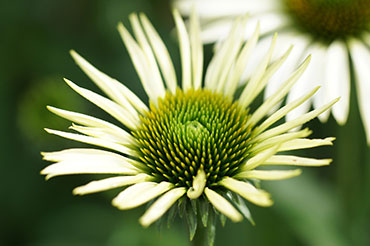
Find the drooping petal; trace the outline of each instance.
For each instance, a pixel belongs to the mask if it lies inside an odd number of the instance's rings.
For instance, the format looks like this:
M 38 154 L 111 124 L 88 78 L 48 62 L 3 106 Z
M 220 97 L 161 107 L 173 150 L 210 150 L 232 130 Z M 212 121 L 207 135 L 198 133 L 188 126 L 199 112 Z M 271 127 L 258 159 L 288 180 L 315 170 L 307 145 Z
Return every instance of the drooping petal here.
M 354 65 L 354 69 L 356 77 L 357 92 L 360 110 L 365 130 L 367 137 L 367 142 L 370 146 L 370 98 L 369 94 L 370 90 L 370 84 L 369 80 L 370 76 L 370 51 L 364 44 L 357 40 L 354 39 L 350 41 L 350 49 L 351 55 Z
M 93 181 L 85 185 L 77 187 L 73 190 L 73 194 L 76 195 L 82 195 L 99 192 L 116 188 L 134 184 L 147 181 L 152 181 L 153 177 L 143 173 L 141 173 L 134 176 L 121 176 L 108 178 L 96 181 Z
M 112 204 L 122 210 L 137 207 L 153 199 L 167 191 L 173 187 L 173 184 L 163 181 L 161 183 L 151 182 L 142 182 L 131 186 L 126 189 L 120 193 L 113 199 Z
M 150 225 L 162 216 L 175 202 L 185 194 L 186 190 L 184 187 L 177 187 L 179 188 L 174 188 L 170 190 L 153 203 L 150 207 L 139 220 L 141 225 L 145 227 L 147 227 Z
M 349 65 L 348 52 L 346 46 L 343 42 L 337 41 L 331 44 L 328 49 L 327 54 L 327 62 L 325 82 L 327 83 L 327 87 L 328 99 L 333 99 L 339 97 L 341 98 L 332 108 L 333 115 L 339 124 L 344 124 L 347 119 L 349 111 L 350 85 L 350 78 Z
M 229 202 L 223 197 L 213 190 L 206 187 L 204 192 L 206 196 L 212 205 L 220 212 L 226 216 L 234 222 L 238 222 L 242 220 L 243 216 L 232 206 L 230 202 Z
M 247 200 L 257 205 L 262 206 L 270 206 L 274 203 L 273 202 L 270 197 L 270 194 L 263 190 L 258 189 L 249 183 L 242 181 L 241 181 L 228 177 L 224 178 L 219 184 L 232 191 L 238 194 Z
M 270 180 L 282 180 L 298 176 L 303 172 L 299 169 L 294 169 L 296 170 L 254 170 L 246 171 L 239 173 L 234 178 L 247 179 Z
M 304 166 L 321 166 L 328 165 L 330 164 L 332 160 L 330 159 L 318 159 L 301 157 L 288 155 L 275 155 L 264 161 L 262 165 L 283 165 Z

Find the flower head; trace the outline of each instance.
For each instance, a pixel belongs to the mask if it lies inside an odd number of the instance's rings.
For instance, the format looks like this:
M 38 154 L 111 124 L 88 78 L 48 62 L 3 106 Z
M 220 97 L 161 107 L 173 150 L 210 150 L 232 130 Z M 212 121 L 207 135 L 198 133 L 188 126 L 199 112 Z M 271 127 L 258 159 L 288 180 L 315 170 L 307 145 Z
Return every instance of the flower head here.
M 359 107 L 368 143 L 370 145 L 370 99 L 367 95 L 370 90 L 370 1 L 366 0 L 273 0 L 247 1 L 233 0 L 229 1 L 223 0 L 216 1 L 202 0 L 175 0 L 175 4 L 185 16 L 189 14 L 192 6 L 196 8 L 200 16 L 202 25 L 202 41 L 207 42 L 213 42 L 227 35 L 231 28 L 233 19 L 243 13 L 249 13 L 251 17 L 250 25 L 259 20 L 261 21 L 261 35 L 271 37 L 273 32 L 278 31 L 280 40 L 276 45 L 278 50 L 283 50 L 291 43 L 295 44 L 294 56 L 288 60 L 279 73 L 266 87 L 265 96 L 268 97 L 278 89 L 281 83 L 281 78 L 287 75 L 293 69 L 292 65 L 307 54 L 312 54 L 312 62 L 300 80 L 292 89 L 287 98 L 288 103 L 300 97 L 305 91 L 318 85 L 322 86 L 321 90 L 311 99 L 287 115 L 287 121 L 307 112 L 312 104 L 314 108 L 337 97 L 341 97 L 340 101 L 331 108 L 332 114 L 339 124 L 345 124 L 349 114 L 350 94 L 351 82 L 356 83 Z M 328 119 L 330 111 L 327 111 L 318 118 L 324 122 Z M 252 69 L 246 70 L 245 79 L 250 76 Z M 265 49 L 268 42 L 261 42 L 261 49 Z M 246 37 L 250 36 L 250 32 L 247 31 Z M 255 59 L 259 59 L 257 52 Z
M 211 238 L 214 233 L 216 214 L 236 222 L 246 218 L 252 221 L 249 211 L 243 199 L 260 206 L 269 206 L 273 204 L 269 193 L 256 186 L 259 180 L 276 180 L 290 178 L 300 174 L 301 170 L 264 170 L 259 167 L 269 165 L 318 166 L 330 164 L 330 159 L 312 159 L 276 153 L 286 151 L 332 144 L 332 138 L 322 139 L 306 139 L 311 132 L 307 129 L 296 131 L 291 130 L 314 118 L 332 106 L 337 99 L 291 121 L 279 125 L 275 124 L 290 111 L 305 102 L 316 92 L 318 87 L 268 116 L 274 106 L 285 96 L 307 67 L 309 56 L 282 85 L 280 89 L 252 112 L 249 107 L 256 97 L 264 88 L 269 79 L 288 57 L 291 47 L 277 60 L 269 65 L 276 41 L 275 37 L 253 76 L 243 87 L 238 89 L 238 84 L 250 54 L 257 42 L 259 33 L 258 26 L 250 39 L 245 43 L 243 33 L 246 23 L 246 17 L 240 17 L 235 23 L 230 35 L 221 45 L 208 67 L 203 80 L 203 54 L 198 21 L 195 14 L 191 17 L 189 34 L 178 12 L 173 11 L 178 33 L 182 65 L 181 87 L 177 82 L 176 74 L 167 49 L 145 15 L 132 14 L 130 18 L 136 41 L 121 23 L 118 28 L 146 92 L 149 97 L 149 106 L 142 102 L 138 97 L 122 84 L 99 71 L 74 51 L 70 53 L 82 70 L 111 98 L 106 98 L 66 80 L 69 86 L 81 95 L 107 112 L 123 124 L 119 127 L 106 121 L 80 113 L 49 107 L 52 112 L 73 122 L 71 129 L 81 134 L 46 129 L 49 133 L 108 149 L 83 148 L 69 149 L 56 152 L 42 153 L 45 160 L 56 162 L 41 171 L 47 178 L 70 174 L 111 174 L 112 177 L 94 181 L 74 189 L 73 193 L 80 195 L 121 187 L 127 187 L 113 199 L 113 205 L 121 209 L 130 209 L 155 200 L 140 219 L 142 226 L 148 226 L 159 219 L 170 209 L 169 216 L 186 214 L 192 239 L 196 229 L 198 213 L 204 226 L 209 227 Z

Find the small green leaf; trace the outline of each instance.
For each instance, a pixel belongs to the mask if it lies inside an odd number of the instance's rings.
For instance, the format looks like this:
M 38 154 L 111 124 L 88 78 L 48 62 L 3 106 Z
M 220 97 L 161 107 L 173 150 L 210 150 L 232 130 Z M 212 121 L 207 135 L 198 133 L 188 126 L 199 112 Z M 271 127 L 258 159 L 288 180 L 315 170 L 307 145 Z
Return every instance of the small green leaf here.
M 204 227 L 207 227 L 209 211 L 209 203 L 203 199 L 199 202 L 199 205 L 200 213 L 202 223 Z
M 190 242 L 193 239 L 196 232 L 197 226 L 197 216 L 193 211 L 192 207 L 189 203 L 187 207 L 186 205 L 185 218 L 186 219 L 188 226 L 190 238 Z

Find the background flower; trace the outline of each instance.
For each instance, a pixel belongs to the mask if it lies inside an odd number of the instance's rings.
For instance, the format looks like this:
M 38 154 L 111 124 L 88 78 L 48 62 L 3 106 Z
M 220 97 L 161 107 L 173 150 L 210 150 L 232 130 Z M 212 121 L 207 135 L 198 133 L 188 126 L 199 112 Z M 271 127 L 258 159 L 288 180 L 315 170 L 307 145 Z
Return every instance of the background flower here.
M 183 14 L 187 15 L 193 4 L 199 12 L 203 22 L 203 39 L 206 43 L 215 41 L 221 36 L 225 36 L 229 31 L 233 18 L 243 13 L 250 13 L 252 22 L 260 20 L 262 24 L 261 35 L 270 36 L 275 30 L 279 32 L 281 39 L 277 45 L 278 49 L 284 50 L 290 42 L 296 44 L 294 52 L 298 58 L 292 58 L 267 87 L 265 96 L 267 97 L 277 90 L 280 82 L 279 78 L 286 75 L 292 68 L 292 64 L 296 63 L 296 59 L 301 59 L 308 54 L 313 54 L 313 61 L 302 79 L 294 87 L 287 98 L 288 103 L 301 96 L 306 89 L 321 85 L 323 89 L 310 101 L 288 114 L 288 120 L 308 111 L 311 105 L 315 108 L 323 103 L 340 96 L 340 102 L 332 107 L 333 116 L 339 124 L 344 124 L 348 117 L 350 98 L 350 81 L 356 82 L 357 97 L 364 127 L 366 132 L 368 145 L 370 142 L 370 100 L 367 95 L 370 91 L 370 46 L 370 2 L 366 0 L 281 0 L 241 1 L 237 0 L 227 1 L 219 0 L 215 1 L 203 0 L 177 0 L 174 5 L 181 9 Z M 319 117 L 321 121 L 328 121 L 329 111 Z M 247 79 L 250 75 L 251 69 L 245 75 Z M 259 59 L 257 52 L 255 59 Z

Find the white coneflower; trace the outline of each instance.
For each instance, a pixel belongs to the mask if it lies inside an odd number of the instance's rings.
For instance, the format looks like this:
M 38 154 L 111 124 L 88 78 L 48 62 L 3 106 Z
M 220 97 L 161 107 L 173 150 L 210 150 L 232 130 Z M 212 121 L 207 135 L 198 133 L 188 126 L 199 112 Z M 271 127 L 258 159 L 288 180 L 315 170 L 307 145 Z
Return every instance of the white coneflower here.
M 282 49 L 291 43 L 295 43 L 295 54 L 282 68 L 279 75 L 272 79 L 266 88 L 266 98 L 275 92 L 281 84 L 281 76 L 286 75 L 305 54 L 312 54 L 313 60 L 302 79 L 293 87 L 287 99 L 288 103 L 300 97 L 305 91 L 318 85 L 322 86 L 322 90 L 300 107 L 288 114 L 288 120 L 308 111 L 312 102 L 314 108 L 337 97 L 341 97 L 341 101 L 332 107 L 332 113 L 338 124 L 345 124 L 349 111 L 350 88 L 352 68 L 350 64 L 353 64 L 353 71 L 356 83 L 359 107 L 368 142 L 370 145 L 370 99 L 369 95 L 370 89 L 370 0 L 261 0 L 257 1 L 249 0 L 176 0 L 175 4 L 184 15 L 189 15 L 191 7 L 195 6 L 199 14 L 202 25 L 202 38 L 204 42 L 213 42 L 228 34 L 233 19 L 242 13 L 249 13 L 252 20 L 249 24 L 261 20 L 261 35 L 270 36 L 273 32 L 278 31 L 280 40 L 277 44 L 277 49 Z M 329 110 L 319 117 L 321 121 L 326 121 L 329 115 Z M 250 75 L 251 69 L 245 75 Z M 266 47 L 267 43 L 261 45 Z
M 170 217 L 178 213 L 189 221 L 190 237 L 194 237 L 198 213 L 204 226 L 209 227 L 211 238 L 214 234 L 216 215 L 225 216 L 235 222 L 240 221 L 245 217 L 252 220 L 243 198 L 259 206 L 271 206 L 273 202 L 267 192 L 254 185 L 259 180 L 281 180 L 299 175 L 302 170 L 264 170 L 259 167 L 277 165 L 310 166 L 328 165 L 331 160 L 306 158 L 291 155 L 277 154 L 280 152 L 332 144 L 332 138 L 322 139 L 306 139 L 311 132 L 307 129 L 294 132 L 289 131 L 314 118 L 332 106 L 336 100 L 291 121 L 278 125 L 274 124 L 289 112 L 306 101 L 316 92 L 317 88 L 282 108 L 266 118 L 267 113 L 286 95 L 304 71 L 309 63 L 309 56 L 282 85 L 279 90 L 270 97 L 254 112 L 249 111 L 249 106 L 263 89 L 269 79 L 289 55 L 291 48 L 273 64 L 269 65 L 275 45 L 276 37 L 250 80 L 236 97 L 236 90 L 250 54 L 258 40 L 258 27 L 248 41 L 244 42 L 243 31 L 247 20 L 243 16 L 236 21 L 230 35 L 221 46 L 208 67 L 203 79 L 203 53 L 197 16 L 193 15 L 190 21 L 190 32 L 188 33 L 178 11 L 173 11 L 178 34 L 182 66 L 181 84 L 177 83 L 176 74 L 167 49 L 146 16 L 133 14 L 130 18 L 135 38 L 120 23 L 118 29 L 131 57 L 142 84 L 149 98 L 149 107 L 124 85 L 99 71 L 74 51 L 70 53 L 82 69 L 111 99 L 104 97 L 81 87 L 66 79 L 67 84 L 78 93 L 107 112 L 123 124 L 119 126 L 84 114 L 48 107 L 50 111 L 73 122 L 71 129 L 79 133 L 73 133 L 47 129 L 49 133 L 108 149 L 82 148 L 68 149 L 56 152 L 42 153 L 45 160 L 56 162 L 42 170 L 47 179 L 55 176 L 73 174 L 111 174 L 112 177 L 92 182 L 74 189 L 73 193 L 80 195 L 121 187 L 127 187 L 113 199 L 113 205 L 121 209 L 134 208 L 153 200 L 153 202 L 140 219 L 140 223 L 146 227 L 156 221 L 172 207 L 172 212 L 167 213 Z

